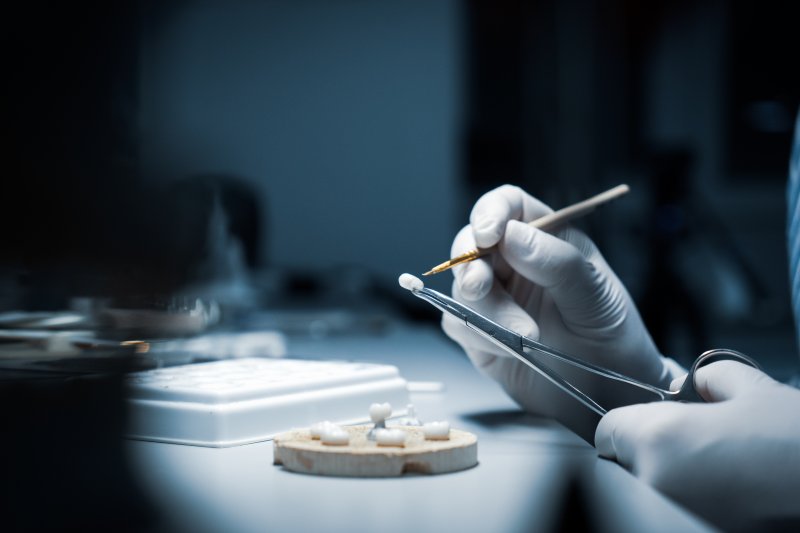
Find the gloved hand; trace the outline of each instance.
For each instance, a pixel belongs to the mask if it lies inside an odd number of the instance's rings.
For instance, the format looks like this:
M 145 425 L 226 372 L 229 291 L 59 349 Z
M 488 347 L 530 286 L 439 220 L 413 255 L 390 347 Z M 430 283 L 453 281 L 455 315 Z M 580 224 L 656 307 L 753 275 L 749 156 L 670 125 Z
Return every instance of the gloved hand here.
M 710 404 L 693 404 L 666 402 L 632 405 L 610 411 L 600 422 L 594 439 L 601 456 L 616 460 L 646 482 L 724 529 L 751 529 L 755 527 L 800 525 L 800 390 L 778 383 L 757 369 L 731 361 L 720 361 L 698 369 L 695 382 L 699 392 Z M 684 379 L 678 378 L 670 388 L 677 390 Z
M 682 369 L 660 355 L 627 292 L 591 240 L 582 232 L 568 227 L 551 234 L 524 224 L 553 211 L 548 207 L 516 186 L 504 185 L 482 196 L 471 211 L 470 224 L 458 233 L 452 247 L 452 257 L 474 248 L 498 245 L 497 253 L 454 268 L 453 297 L 513 330 L 591 362 L 665 388 Z M 566 420 L 570 411 L 585 409 L 541 376 L 465 326 L 452 316 L 444 314 L 443 330 L 464 349 L 474 364 L 500 383 L 511 397 L 529 412 L 555 417 L 574 429 Z M 608 381 L 567 366 L 552 365 L 557 371 L 604 406 L 619 404 Z M 595 429 L 593 424 L 586 437 L 590 442 Z

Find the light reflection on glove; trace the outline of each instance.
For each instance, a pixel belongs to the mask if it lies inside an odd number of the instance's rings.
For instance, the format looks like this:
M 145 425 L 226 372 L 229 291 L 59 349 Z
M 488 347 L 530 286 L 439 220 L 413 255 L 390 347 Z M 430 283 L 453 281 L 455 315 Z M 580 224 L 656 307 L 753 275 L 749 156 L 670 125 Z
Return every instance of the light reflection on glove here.
M 746 529 L 754 527 L 800 525 L 800 390 L 778 383 L 757 369 L 733 361 L 720 361 L 699 369 L 695 380 L 698 391 L 709 404 L 662 402 L 627 406 L 609 412 L 601 421 L 596 431 L 595 442 L 600 455 L 617 461 L 643 480 L 697 513 L 725 529 Z M 683 378 L 673 381 L 672 390 L 678 390 Z
M 553 211 L 518 187 L 504 185 L 482 196 L 473 208 L 469 224 L 456 237 L 452 247 L 452 257 L 477 246 L 485 248 L 498 244 L 497 253 L 454 268 L 453 297 L 511 329 L 583 359 L 647 382 L 665 387 L 676 374 L 671 371 L 679 366 L 659 354 L 626 290 L 590 239 L 577 229 L 565 228 L 553 235 L 524 224 Z M 544 378 L 465 326 L 452 316 L 445 313 L 442 326 L 447 335 L 461 345 L 475 365 L 500 383 L 512 398 L 528 411 L 554 417 L 564 422 L 570 410 L 583 409 Z M 558 372 L 604 405 L 615 402 L 607 381 L 567 367 L 558 367 Z M 593 425 L 588 437 L 590 441 L 595 429 Z

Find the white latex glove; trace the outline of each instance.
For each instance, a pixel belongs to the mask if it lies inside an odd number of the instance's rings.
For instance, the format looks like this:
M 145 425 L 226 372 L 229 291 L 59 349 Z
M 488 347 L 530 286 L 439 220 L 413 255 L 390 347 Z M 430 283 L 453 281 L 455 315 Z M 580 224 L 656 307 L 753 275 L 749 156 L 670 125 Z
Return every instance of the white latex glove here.
M 695 380 L 698 391 L 709 404 L 660 402 L 627 406 L 609 412 L 601 421 L 596 432 L 596 446 L 602 456 L 616 460 L 643 480 L 702 516 L 727 530 L 779 525 L 786 527 L 800 525 L 800 391 L 775 381 L 759 370 L 733 361 L 720 361 L 699 369 Z M 673 382 L 672 389 L 677 391 L 683 378 Z
M 452 247 L 452 257 L 473 248 L 498 245 L 498 253 L 454 268 L 453 297 L 515 331 L 589 361 L 644 381 L 666 387 L 674 376 L 670 369 L 678 367 L 660 355 L 627 292 L 591 240 L 583 232 L 566 227 L 553 235 L 524 224 L 553 211 L 516 186 L 504 185 L 482 196 L 471 211 L 470 223 L 456 237 Z M 443 330 L 464 349 L 474 364 L 501 384 L 510 396 L 529 412 L 555 417 L 574 429 L 567 419 L 572 411 L 585 409 L 541 376 L 465 326 L 452 316 L 444 314 Z M 565 377 L 604 406 L 623 404 L 627 401 L 610 387 L 610 382 L 566 366 L 552 365 Z M 591 442 L 597 418 L 585 436 Z

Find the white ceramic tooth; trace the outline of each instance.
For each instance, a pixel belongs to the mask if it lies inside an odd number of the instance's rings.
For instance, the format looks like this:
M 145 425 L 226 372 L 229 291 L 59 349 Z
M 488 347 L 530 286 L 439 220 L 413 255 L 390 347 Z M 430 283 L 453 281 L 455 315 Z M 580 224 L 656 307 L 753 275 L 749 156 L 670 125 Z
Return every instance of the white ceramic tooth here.
M 340 427 L 335 425 L 331 425 L 322 432 L 320 438 L 321 444 L 342 446 L 349 444 L 349 433 Z
M 322 433 L 327 429 L 334 427 L 338 427 L 330 421 L 323 421 L 311 425 L 309 429 L 312 439 L 320 439 Z
M 399 277 L 398 281 L 401 287 L 407 290 L 411 291 L 420 290 L 424 288 L 424 284 L 422 280 L 411 274 L 407 273 L 402 273 Z
M 378 423 L 385 420 L 391 416 L 392 410 L 390 403 L 372 403 L 369 410 L 370 417 L 373 423 Z
M 429 422 L 422 425 L 424 435 L 427 440 L 449 440 L 450 424 L 446 421 L 442 421 L 438 422 Z
M 378 429 L 375 433 L 376 443 L 380 446 L 399 446 L 401 447 L 405 445 L 406 435 L 404 431 L 397 429 Z

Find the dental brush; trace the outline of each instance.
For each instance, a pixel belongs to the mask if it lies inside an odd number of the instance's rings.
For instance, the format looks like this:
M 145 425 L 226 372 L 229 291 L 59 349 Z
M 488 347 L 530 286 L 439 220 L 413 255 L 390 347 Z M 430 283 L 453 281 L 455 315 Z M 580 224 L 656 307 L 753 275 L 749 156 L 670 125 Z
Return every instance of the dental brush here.
M 547 229 L 585 215 L 591 212 L 597 207 L 629 192 L 629 187 L 624 183 L 613 188 L 587 199 L 543 216 L 528 223 L 530 225 L 539 229 Z M 425 276 L 441 273 L 457 265 L 469 262 L 487 255 L 491 253 L 494 247 L 482 249 L 478 248 L 472 249 L 460 255 L 438 265 L 423 274 Z

